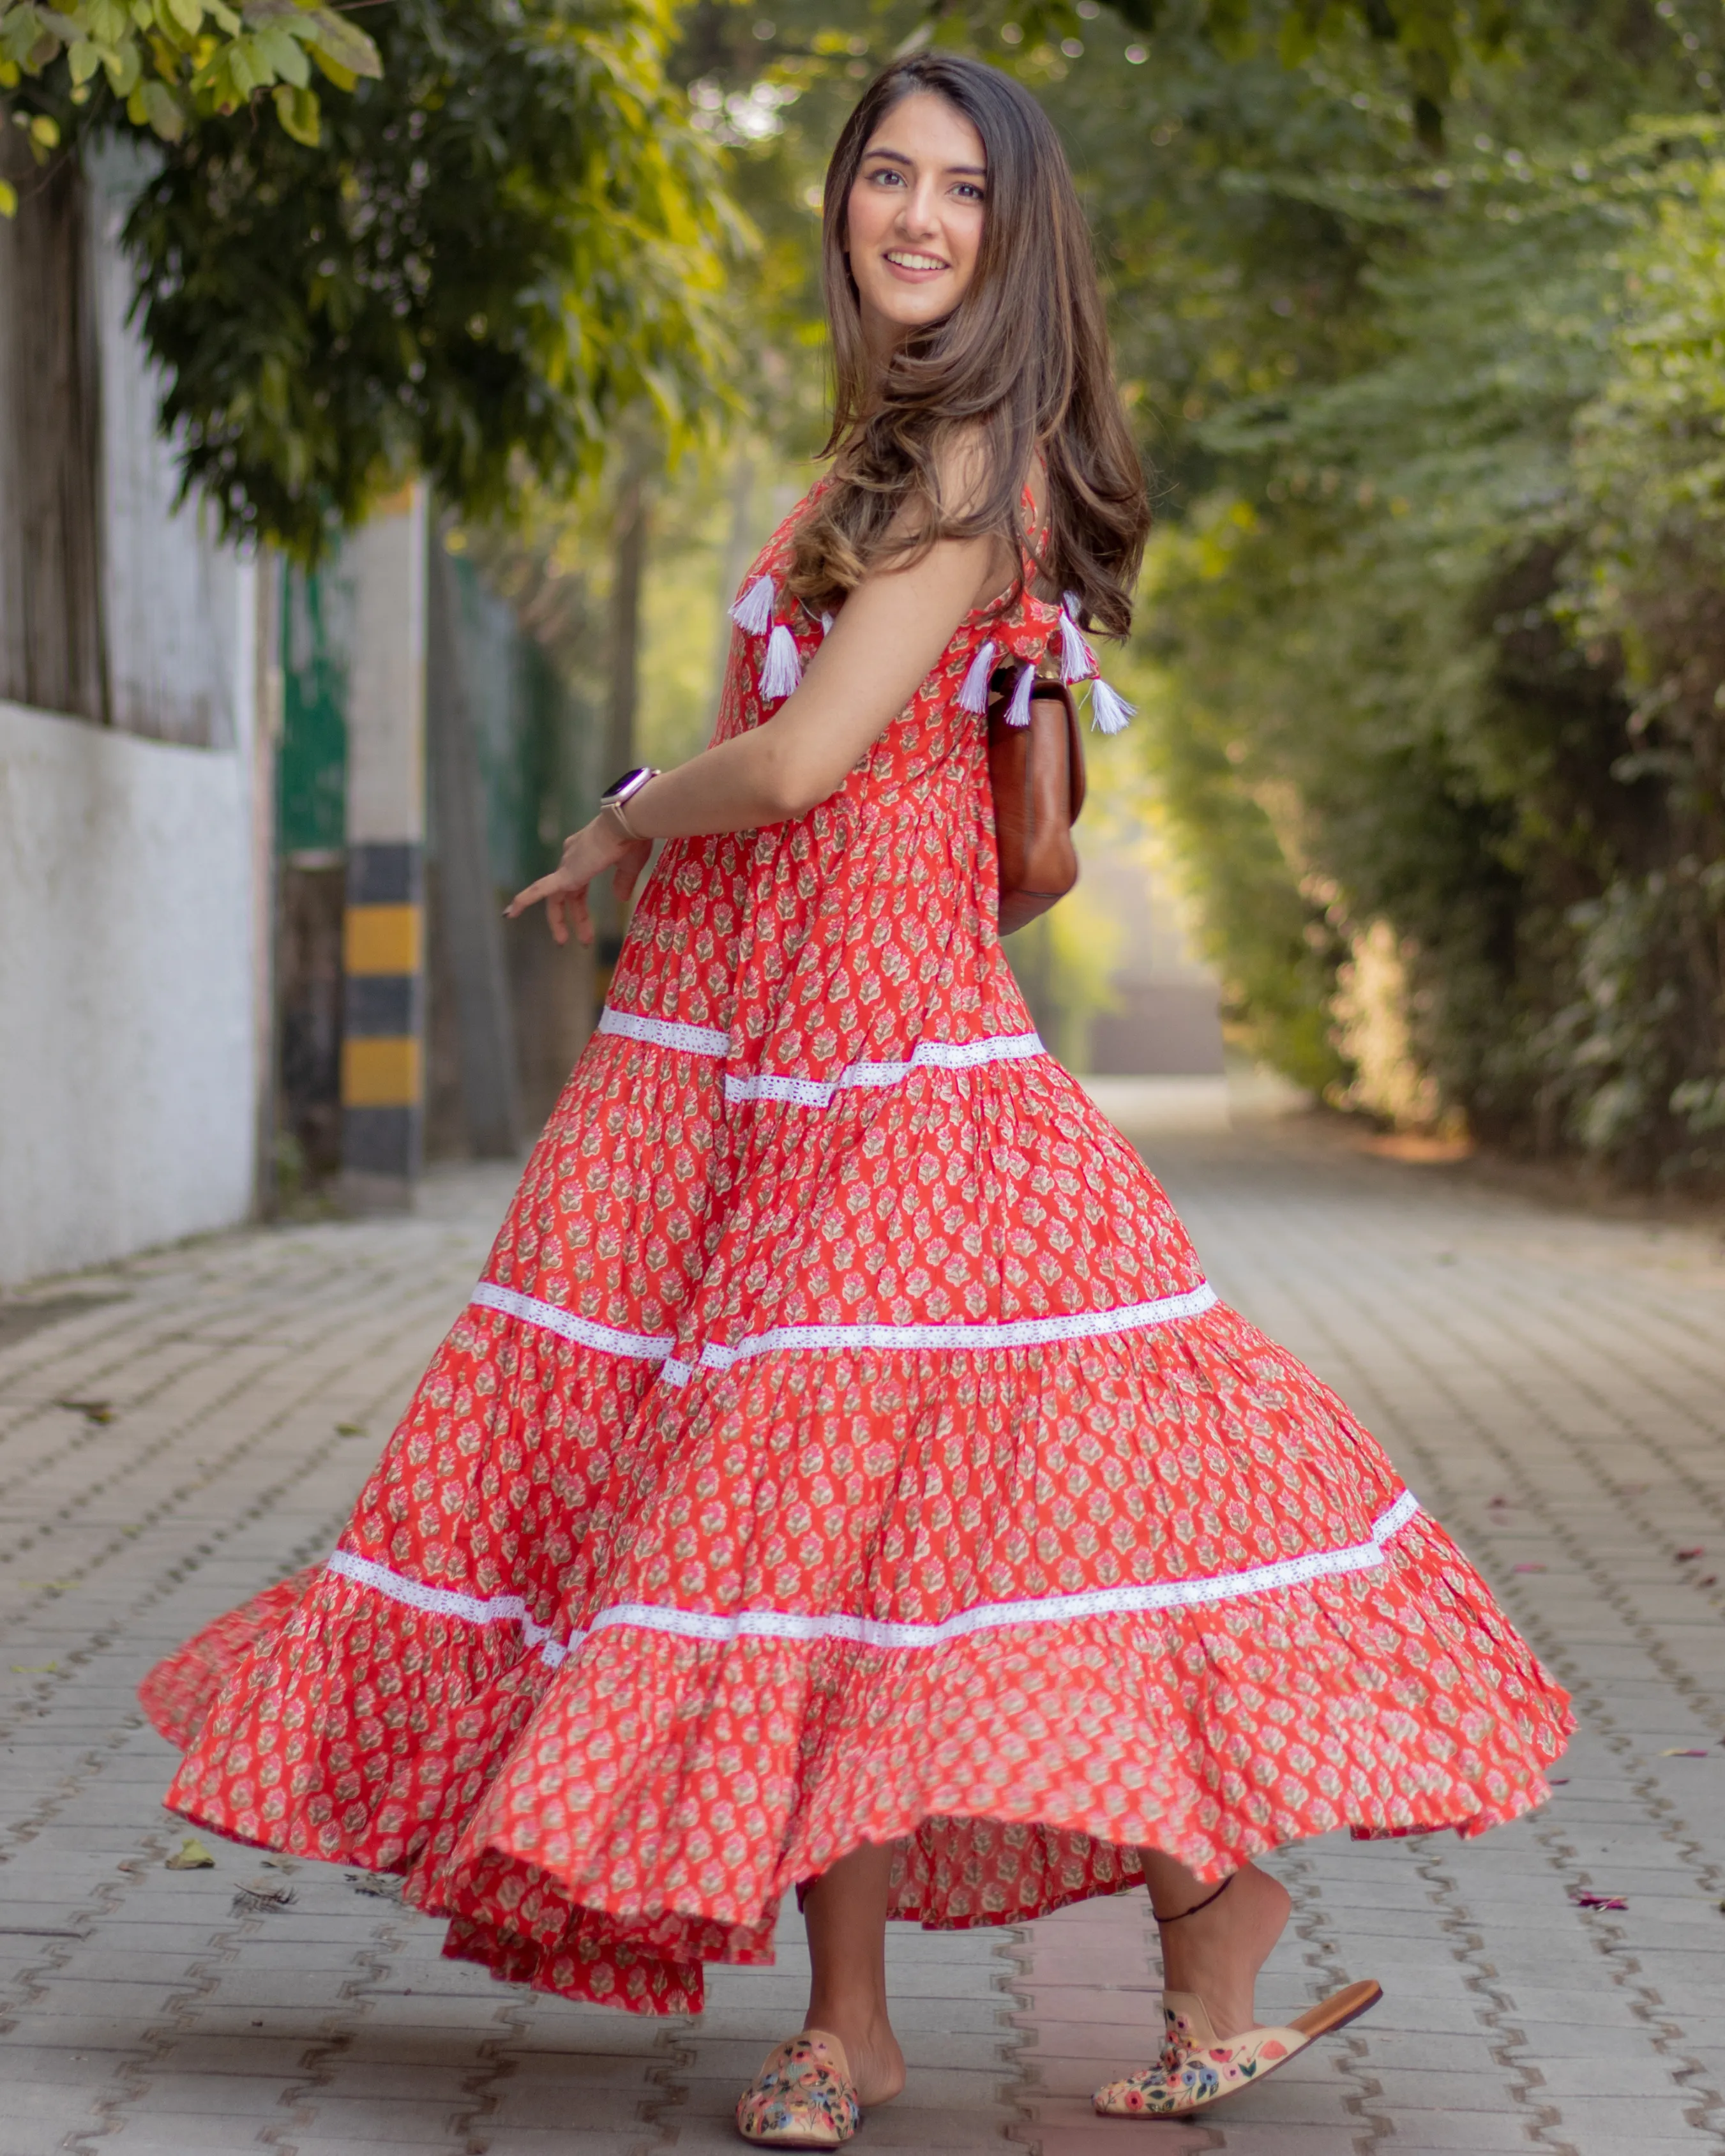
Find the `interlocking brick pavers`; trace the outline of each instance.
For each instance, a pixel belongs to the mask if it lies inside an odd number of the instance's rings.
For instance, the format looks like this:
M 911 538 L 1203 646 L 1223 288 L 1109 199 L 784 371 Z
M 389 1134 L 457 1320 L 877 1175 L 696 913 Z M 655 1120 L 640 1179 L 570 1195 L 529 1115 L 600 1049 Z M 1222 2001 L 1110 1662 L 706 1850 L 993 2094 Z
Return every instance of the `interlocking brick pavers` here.
M 1363 1158 L 1300 1125 L 1276 1132 L 1147 1141 L 1221 1291 L 1336 1383 L 1502 1593 L 1507 1607 L 1576 1695 L 1584 1725 L 1548 1810 L 1481 1842 L 1313 1843 L 1274 1858 L 1296 1913 L 1264 1978 L 1261 2008 L 1281 2017 L 1354 1974 L 1379 1975 L 1389 1994 L 1376 2013 L 1202 2122 L 1145 2126 L 1094 2118 L 1089 2090 L 1150 2056 L 1158 1986 L 1154 1930 L 1141 1894 L 1084 1906 L 1019 1930 L 891 1938 L 910 2087 L 866 2123 L 865 2146 L 927 2151 L 1018 2145 L 1050 2156 L 1225 2149 L 1243 2156 L 1437 2156 L 1445 2151 L 1692 2156 L 1725 2150 L 1725 1260 L 1704 1234 L 1560 1214 L 1425 1172 Z M 717 2156 L 741 2082 L 800 2017 L 807 1971 L 798 1918 L 787 1912 L 777 1969 L 716 1971 L 706 2016 L 655 2022 L 521 1993 L 439 1956 L 439 1928 L 338 1867 L 264 1861 L 208 1836 L 214 1871 L 164 1871 L 185 1830 L 159 1808 L 171 1758 L 136 1710 L 138 1675 L 203 1620 L 327 1548 L 395 1413 L 476 1274 L 508 1194 L 506 1169 L 437 1175 L 414 1219 L 250 1232 L 157 1255 L 75 1284 L 111 1298 L 12 1337 L 0 1368 L 0 2156 L 181 2156 L 262 2149 L 322 2156 L 392 2147 L 424 2156 Z M 235 1907 L 235 1888 L 260 1876 L 293 1890 L 286 1908 Z M 1574 1893 L 1621 1892 L 1625 1911 L 1582 1911 Z

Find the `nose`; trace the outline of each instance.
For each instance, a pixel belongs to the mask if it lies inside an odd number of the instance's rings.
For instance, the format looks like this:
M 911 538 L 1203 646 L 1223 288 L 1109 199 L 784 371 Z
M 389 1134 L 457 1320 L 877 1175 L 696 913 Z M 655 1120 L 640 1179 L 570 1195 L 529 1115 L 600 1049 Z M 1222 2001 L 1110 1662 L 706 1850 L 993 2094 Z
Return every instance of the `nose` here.
M 907 235 L 926 235 L 932 234 L 937 228 L 935 213 L 936 184 L 933 178 L 920 179 L 912 189 L 907 192 L 900 210 L 900 220 Z

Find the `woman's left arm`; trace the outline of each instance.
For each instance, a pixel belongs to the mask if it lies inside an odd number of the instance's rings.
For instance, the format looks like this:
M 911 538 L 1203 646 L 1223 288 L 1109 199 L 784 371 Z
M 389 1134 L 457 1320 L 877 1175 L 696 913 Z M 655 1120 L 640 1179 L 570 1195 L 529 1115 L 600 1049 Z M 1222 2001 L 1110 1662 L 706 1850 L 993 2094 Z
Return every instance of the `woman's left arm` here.
M 628 801 L 627 830 L 607 811 L 567 840 L 559 868 L 519 893 L 506 911 L 511 919 L 542 899 L 557 941 L 567 941 L 566 907 L 583 943 L 593 940 L 585 893 L 593 880 L 611 869 L 619 899 L 626 901 L 656 839 L 754 829 L 799 817 L 830 796 L 914 695 L 973 608 L 999 592 L 1013 573 L 999 541 L 940 541 L 911 567 L 872 573 L 850 593 L 797 689 L 769 720 L 655 778 Z

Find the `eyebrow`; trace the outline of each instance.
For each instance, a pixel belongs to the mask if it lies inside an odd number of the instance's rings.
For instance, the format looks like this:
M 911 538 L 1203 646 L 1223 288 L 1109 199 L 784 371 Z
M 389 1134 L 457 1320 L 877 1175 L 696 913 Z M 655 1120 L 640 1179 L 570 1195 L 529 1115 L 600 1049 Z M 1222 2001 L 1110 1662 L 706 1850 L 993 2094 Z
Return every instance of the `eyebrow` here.
M 914 161 L 906 154 L 889 148 L 871 146 L 864 152 L 865 157 L 881 157 L 903 167 L 911 167 Z M 943 167 L 946 173 L 986 177 L 986 167 L 958 164 Z

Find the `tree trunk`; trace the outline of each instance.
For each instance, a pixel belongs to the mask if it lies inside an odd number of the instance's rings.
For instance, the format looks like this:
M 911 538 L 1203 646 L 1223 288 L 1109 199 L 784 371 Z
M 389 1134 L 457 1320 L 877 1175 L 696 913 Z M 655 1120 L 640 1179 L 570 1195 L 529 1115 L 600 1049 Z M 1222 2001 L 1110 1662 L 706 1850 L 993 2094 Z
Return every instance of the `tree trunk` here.
M 639 451 L 625 468 L 614 521 L 612 581 L 608 625 L 608 688 L 605 741 L 607 766 L 601 782 L 606 785 L 636 763 L 641 598 L 649 533 L 648 488 Z M 589 895 L 597 932 L 593 976 L 595 1010 L 602 1010 L 621 947 L 627 919 L 613 895 L 608 875 L 595 884 Z
M 633 468 L 625 479 L 619 500 L 614 531 L 614 567 L 609 613 L 607 748 L 613 767 L 605 775 L 607 783 L 635 762 L 639 689 L 639 617 L 648 534 L 649 514 L 645 482 L 639 470 Z
M 749 567 L 752 553 L 754 470 L 752 459 L 747 449 L 739 449 L 732 468 L 731 490 L 731 524 L 721 567 L 719 594 L 720 611 L 715 646 L 710 722 L 716 722 L 722 701 L 734 631 L 729 609 L 738 595 L 738 588 Z
M 44 168 L 36 168 L 17 129 L 0 126 L 0 173 L 16 186 L 20 200 L 16 219 L 0 222 L 0 697 L 105 723 L 109 717 L 103 599 L 100 376 L 84 177 L 74 155 L 62 152 Z

